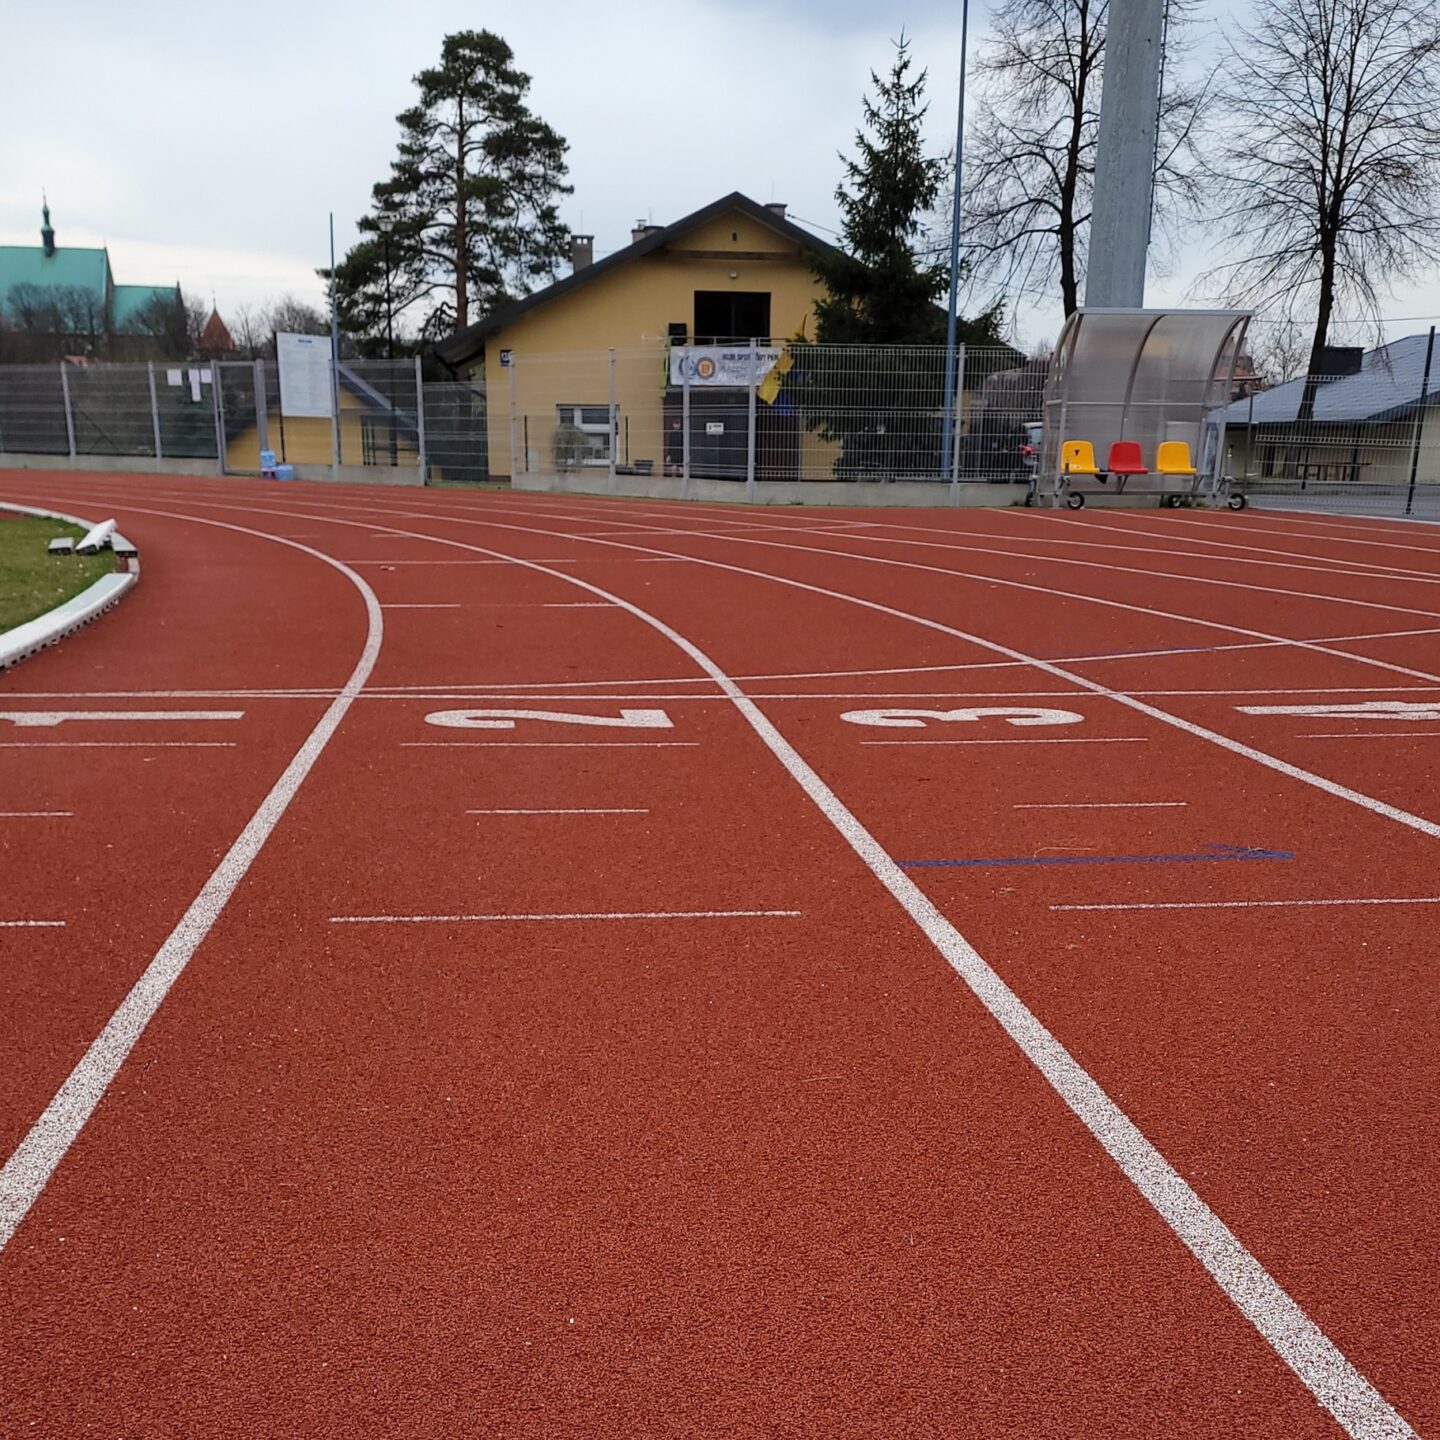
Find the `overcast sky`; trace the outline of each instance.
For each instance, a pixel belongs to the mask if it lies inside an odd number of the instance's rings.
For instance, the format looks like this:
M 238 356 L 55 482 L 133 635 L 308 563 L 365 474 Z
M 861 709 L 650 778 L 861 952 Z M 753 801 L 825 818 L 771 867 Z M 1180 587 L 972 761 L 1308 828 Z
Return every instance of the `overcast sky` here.
M 171 282 L 228 307 L 289 291 L 318 302 L 323 295 L 313 267 L 326 262 L 327 212 L 335 213 L 337 249 L 344 252 L 375 181 L 386 176 L 398 133 L 393 117 L 413 100 L 412 74 L 435 61 L 447 31 L 488 27 L 502 34 L 533 81 L 531 106 L 569 140 L 572 195 L 562 211 L 574 230 L 595 233 L 600 254 L 621 247 L 637 217 L 668 222 L 736 188 L 762 201 L 785 200 L 798 220 L 835 228 L 836 151 L 851 142 L 870 69 L 888 65 L 890 40 L 904 28 L 931 77 L 931 132 L 937 152 L 952 143 L 960 37 L 958 0 L 667 0 L 663 6 L 631 0 L 533 0 L 505 6 L 462 1 L 260 0 L 226 7 L 148 0 L 140 7 L 103 0 L 8 6 L 0 133 L 0 243 L 35 243 L 42 187 L 48 190 L 59 245 L 108 243 L 117 283 Z M 1406 290 L 1386 310 L 1396 317 L 1440 313 L 1440 284 Z M 1032 342 L 1054 336 L 1059 310 L 1030 303 L 1017 316 L 1020 338 Z M 1150 303 L 1180 302 L 1196 265 L 1182 264 L 1175 276 L 1150 285 Z M 976 0 L 971 46 L 985 38 L 986 2 Z

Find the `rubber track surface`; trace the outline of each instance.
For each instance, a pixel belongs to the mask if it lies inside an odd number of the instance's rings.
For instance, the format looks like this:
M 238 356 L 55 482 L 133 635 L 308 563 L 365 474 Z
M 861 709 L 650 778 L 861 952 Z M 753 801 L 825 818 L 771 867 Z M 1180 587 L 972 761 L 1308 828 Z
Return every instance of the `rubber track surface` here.
M 1439 899 L 1435 837 L 1385 811 L 1440 822 L 1440 721 L 1245 714 L 1238 707 L 1440 701 L 1440 533 L 1432 528 L 1266 514 L 784 511 L 491 494 L 0 472 L 4 498 L 115 517 L 144 555 L 144 581 L 114 614 L 0 680 L 0 711 L 243 710 L 241 720 L 0 722 L 0 920 L 63 919 L 64 926 L 0 928 L 5 1154 L 15 1148 L 121 1001 L 356 665 L 368 632 L 360 590 L 321 555 L 349 564 L 384 605 L 384 642 L 369 681 L 0 1257 L 0 1436 L 1336 1436 L 1344 1433 L 1160 1218 L 690 657 L 658 631 L 567 577 L 624 598 L 711 656 L 897 861 L 984 861 L 906 871 L 1416 1434 L 1438 1430 L 1435 904 L 1284 905 L 1260 902 Z M 594 714 L 663 709 L 671 728 L 599 728 L 521 719 L 509 730 L 427 724 L 437 712 L 491 708 Z M 846 711 L 1009 706 L 1072 711 L 1079 722 L 1020 728 L 999 717 L 893 729 L 843 720 Z M 678 913 L 685 919 L 461 920 L 452 917 Z M 1287 765 L 1377 802 L 1368 808 L 1285 772 Z M 1158 719 L 1064 676 L 1136 698 L 1183 723 Z M 1267 767 L 1206 733 L 1273 756 Z M 989 647 L 1054 662 L 1059 676 Z

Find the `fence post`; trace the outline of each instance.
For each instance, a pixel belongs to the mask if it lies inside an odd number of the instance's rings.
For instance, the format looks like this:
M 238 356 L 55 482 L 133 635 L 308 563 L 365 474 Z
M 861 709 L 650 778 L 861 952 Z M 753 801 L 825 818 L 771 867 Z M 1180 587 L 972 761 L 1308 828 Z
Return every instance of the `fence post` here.
M 420 483 L 424 485 L 428 484 L 423 382 L 421 357 L 417 354 L 414 358 L 414 371 L 416 394 L 417 442 Z
M 750 340 L 747 412 L 748 418 L 747 429 L 746 502 L 754 505 L 756 498 L 756 453 L 757 385 L 756 372 L 758 364 L 758 342 L 753 336 Z
M 151 412 L 154 456 L 158 460 L 163 458 L 161 431 L 158 409 L 158 400 L 154 362 L 147 362 L 149 399 Z
M 211 360 L 210 367 L 212 390 L 212 409 L 214 418 L 218 473 L 225 474 L 227 470 L 221 373 L 218 361 Z
M 1405 512 L 1407 516 L 1412 514 L 1418 474 L 1418 469 L 1424 422 L 1424 409 L 1427 397 L 1435 345 L 1436 327 L 1432 326 L 1430 330 L 1413 438 L 1410 470 Z
M 517 371 L 518 361 L 516 354 L 512 349 L 507 367 L 509 384 L 510 418 L 510 478 L 513 486 L 519 474 L 518 437 Z M 528 455 L 525 463 L 528 470 Z
M 608 394 L 609 450 L 608 477 L 613 485 L 616 475 L 616 455 L 618 444 L 616 351 L 611 347 L 608 352 Z
M 682 499 L 689 500 L 690 484 L 691 455 L 690 378 L 691 363 L 688 345 L 682 352 Z
M 257 442 L 257 452 L 269 450 L 268 427 L 268 400 L 264 360 L 256 359 L 252 361 L 253 371 L 253 389 Z
M 60 365 L 64 414 L 66 425 L 69 457 L 73 461 L 77 456 L 76 435 L 68 376 L 68 365 L 62 361 Z
M 1256 461 L 1254 423 L 1254 392 L 1253 388 L 1248 398 L 1246 437 L 1246 480 L 1254 478 Z
M 960 502 L 960 433 L 962 418 L 966 346 L 962 341 L 955 349 L 954 357 L 955 363 L 953 390 L 949 398 L 948 436 L 951 468 L 950 483 L 952 504 L 958 506 Z
M 341 418 L 339 369 L 338 350 L 332 346 L 331 364 L 332 436 L 332 472 L 338 479 L 338 471 L 342 462 L 343 452 L 341 429 Z

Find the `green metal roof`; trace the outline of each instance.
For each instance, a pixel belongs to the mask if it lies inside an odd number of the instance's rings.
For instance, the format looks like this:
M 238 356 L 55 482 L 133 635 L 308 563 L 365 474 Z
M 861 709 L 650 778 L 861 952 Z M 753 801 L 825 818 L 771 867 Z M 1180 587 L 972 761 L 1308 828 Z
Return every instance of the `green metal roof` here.
M 169 302 L 175 302 L 179 296 L 178 284 L 160 286 L 134 285 L 117 285 L 113 286 L 111 324 L 114 334 L 131 333 L 134 319 L 140 310 L 158 296 Z
M 109 273 L 108 253 L 104 248 L 58 247 L 53 256 L 46 256 L 41 246 L 0 246 L 0 300 L 4 300 L 15 285 L 30 284 L 51 288 L 78 287 L 92 292 L 100 303 L 104 303 Z

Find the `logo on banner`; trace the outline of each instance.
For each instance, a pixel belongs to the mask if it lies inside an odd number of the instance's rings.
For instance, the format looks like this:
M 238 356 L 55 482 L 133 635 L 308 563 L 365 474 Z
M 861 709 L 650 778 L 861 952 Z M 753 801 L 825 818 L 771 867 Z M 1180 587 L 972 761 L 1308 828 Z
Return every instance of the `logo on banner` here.
M 711 356 L 705 356 L 700 358 L 695 362 L 694 371 L 696 378 L 702 381 L 712 380 L 719 370 L 716 362 Z

